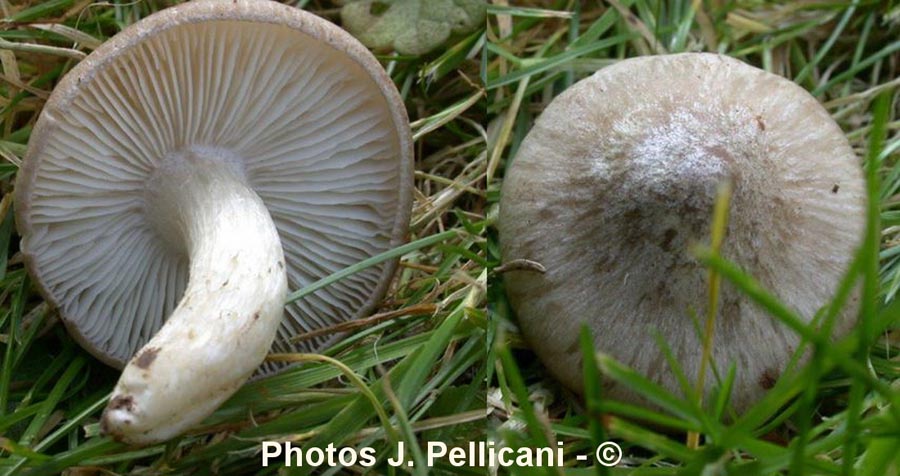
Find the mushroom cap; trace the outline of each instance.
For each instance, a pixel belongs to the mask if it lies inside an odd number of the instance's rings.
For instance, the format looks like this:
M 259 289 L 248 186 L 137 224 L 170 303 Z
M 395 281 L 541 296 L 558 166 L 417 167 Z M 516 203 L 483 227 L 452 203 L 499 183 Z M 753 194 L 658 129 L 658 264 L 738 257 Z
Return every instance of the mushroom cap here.
M 722 252 L 808 321 L 829 301 L 862 238 L 864 229 L 865 189 L 861 168 L 842 131 L 812 96 L 790 81 L 727 57 L 713 54 L 691 53 L 628 59 L 607 67 L 567 89 L 546 107 L 508 167 L 502 191 L 499 231 L 504 262 L 525 258 L 541 263 L 546 273 L 522 270 L 505 273 L 505 287 L 525 337 L 548 368 L 565 385 L 581 392 L 582 382 L 578 335 L 583 322 L 590 326 L 596 347 L 678 394 L 680 387 L 655 339 L 655 331 L 666 341 L 691 381 L 696 381 L 703 348 L 691 315 L 705 316 L 708 296 L 707 272 L 689 253 L 690 244 L 708 242 L 713 207 L 719 183 L 728 178 L 733 186 L 729 222 Z M 737 373 L 731 403 L 740 412 L 762 396 L 784 369 L 800 339 L 727 283 L 723 282 L 712 352 L 714 363 L 724 373 L 735 362 Z M 629 389 L 613 384 L 604 395 L 624 400 L 644 401 Z M 841 316 L 835 332 L 844 333 L 852 323 L 851 310 Z M 707 392 L 716 379 L 708 378 Z
M 395 86 L 372 54 L 348 33 L 315 15 L 268 0 L 198 1 L 169 8 L 124 29 L 71 70 L 55 89 L 35 127 L 16 187 L 17 223 L 26 264 L 48 301 L 57 307 L 71 334 L 93 355 L 119 368 L 158 330 L 179 301 L 189 277 L 186 256 L 147 219 L 147 180 L 165 157 L 192 149 L 217 150 L 238 163 L 247 181 L 268 208 L 282 240 L 290 289 L 297 289 L 404 242 L 411 208 L 413 152 L 406 112 Z M 386 290 L 397 263 L 392 261 L 366 269 L 288 306 L 274 348 L 282 352 L 322 345 L 322 339 L 295 346 L 287 342 L 292 335 L 370 313 Z

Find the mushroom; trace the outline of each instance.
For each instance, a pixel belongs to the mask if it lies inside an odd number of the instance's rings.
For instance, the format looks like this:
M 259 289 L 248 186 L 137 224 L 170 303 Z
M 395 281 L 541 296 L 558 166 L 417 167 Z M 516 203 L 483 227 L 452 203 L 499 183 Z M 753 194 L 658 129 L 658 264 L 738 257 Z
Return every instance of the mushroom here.
M 502 190 L 499 235 L 504 261 L 532 260 L 545 268 L 544 273 L 520 269 L 504 273 L 507 293 L 524 335 L 549 370 L 566 386 L 581 392 L 582 382 L 578 335 L 583 322 L 592 330 L 595 347 L 677 394 L 681 389 L 655 339 L 656 332 L 665 340 L 690 380 L 696 381 L 701 363 L 701 342 L 691 315 L 705 316 L 707 299 L 707 271 L 687 251 L 691 244 L 708 240 L 714 202 L 720 182 L 731 181 L 733 192 L 722 255 L 736 263 L 807 320 L 828 303 L 863 236 L 865 197 L 862 170 L 840 128 L 812 96 L 790 81 L 721 55 L 691 53 L 622 60 L 573 85 L 549 104 L 523 142 L 508 168 Z M 714 332 L 713 364 L 724 372 L 732 362 L 738 368 L 730 403 L 740 413 L 760 398 L 784 370 L 800 338 L 727 284 L 723 284 Z M 650 405 L 632 391 L 612 383 L 605 396 Z M 851 310 L 840 316 L 835 333 L 845 333 L 852 324 Z M 715 384 L 707 379 L 705 393 Z
M 171 438 L 208 416 L 257 369 L 274 342 L 277 351 L 311 350 L 324 341 L 297 348 L 287 340 L 294 334 L 367 314 L 384 294 L 397 262 L 371 267 L 288 306 L 283 320 L 286 289 L 297 289 L 401 243 L 408 227 L 412 186 L 411 136 L 403 103 L 389 77 L 367 49 L 338 27 L 300 10 L 266 0 L 193 1 L 153 15 L 125 29 L 72 69 L 57 86 L 36 124 L 16 187 L 17 220 L 25 262 L 45 298 L 58 308 L 70 333 L 85 349 L 109 365 L 125 368 L 101 420 L 103 431 L 129 444 L 148 444 Z

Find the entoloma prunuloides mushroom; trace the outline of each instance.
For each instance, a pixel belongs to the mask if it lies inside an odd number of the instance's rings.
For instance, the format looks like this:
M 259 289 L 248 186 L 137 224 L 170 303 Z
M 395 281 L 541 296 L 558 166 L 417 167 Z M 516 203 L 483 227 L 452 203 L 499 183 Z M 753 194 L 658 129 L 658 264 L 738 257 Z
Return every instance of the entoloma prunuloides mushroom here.
M 283 319 L 286 289 L 296 289 L 401 243 L 407 229 L 411 203 L 412 169 L 411 137 L 405 110 L 393 83 L 371 53 L 343 30 L 311 14 L 267 0 L 193 1 L 150 16 L 117 35 L 76 66 L 56 87 L 34 130 L 16 189 L 17 217 L 26 262 L 48 301 L 57 306 L 70 332 L 91 353 L 113 366 L 126 366 L 100 423 L 104 431 L 127 443 L 145 444 L 170 438 L 209 415 L 258 368 L 277 335 L 275 349 L 292 350 L 288 338 L 298 332 L 368 313 L 384 293 L 396 262 L 370 268 L 289 306 Z
M 702 346 L 690 313 L 704 316 L 707 299 L 706 271 L 689 253 L 690 244 L 707 242 L 718 185 L 728 179 L 734 187 L 723 253 L 808 320 L 830 299 L 863 237 L 865 196 L 861 167 L 841 130 L 812 96 L 790 81 L 724 56 L 697 53 L 627 59 L 604 69 L 570 87 L 549 104 L 523 142 L 507 172 L 502 194 L 499 227 L 504 262 L 526 259 L 541 263 L 544 273 L 521 269 L 504 274 L 507 291 L 523 332 L 550 371 L 570 388 L 582 389 L 578 335 L 583 322 L 591 327 L 596 348 L 641 372 L 673 392 L 680 393 L 680 387 L 655 339 L 656 331 L 665 340 L 690 379 L 697 379 Z M 722 289 L 714 337 L 713 362 L 723 372 L 733 362 L 737 369 L 731 403 L 740 412 L 759 399 L 784 369 L 799 340 L 796 335 L 727 284 Z M 616 384 L 605 395 L 639 402 L 639 396 Z M 835 332 L 845 332 L 852 324 L 852 312 L 842 315 Z

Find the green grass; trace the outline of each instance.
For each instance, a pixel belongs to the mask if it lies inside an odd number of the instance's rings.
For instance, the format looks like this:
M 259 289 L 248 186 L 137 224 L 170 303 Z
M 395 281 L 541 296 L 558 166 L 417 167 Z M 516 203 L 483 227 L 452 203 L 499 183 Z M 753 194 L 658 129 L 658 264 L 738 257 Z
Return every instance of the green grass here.
M 489 148 L 488 216 L 496 216 L 503 172 L 533 122 L 550 100 L 577 80 L 620 59 L 654 53 L 693 51 L 717 51 L 792 79 L 815 95 L 843 128 L 858 157 L 865 158 L 869 198 L 867 238 L 832 303 L 823 310 L 820 327 L 808 324 L 742 271 L 721 258 L 715 248 L 698 248 L 695 255 L 710 269 L 803 338 L 813 357 L 789 379 L 780 379 L 765 398 L 745 414 L 727 419 L 727 393 L 736 369 L 722 369 L 718 395 L 701 405 L 693 383 L 681 378 L 684 395 L 674 395 L 605 355 L 595 355 L 587 335 L 582 351 L 585 356 L 585 397 L 575 396 L 553 380 L 524 343 L 498 276 L 491 275 L 488 298 L 492 305 L 489 358 L 493 365 L 489 390 L 492 436 L 515 448 L 565 442 L 567 468 L 516 468 L 515 474 L 611 474 L 615 475 L 782 474 L 882 475 L 900 473 L 900 305 L 894 299 L 900 285 L 900 85 L 900 4 L 888 1 L 826 2 L 686 1 L 623 0 L 604 2 L 517 1 L 515 7 L 490 7 L 484 72 L 489 96 L 488 115 L 496 134 Z M 863 290 L 859 324 L 849 337 L 832 343 L 828 327 L 856 284 Z M 614 469 L 575 460 L 574 454 L 588 454 L 607 438 L 620 443 L 627 457 Z M 602 379 L 611 379 L 632 389 L 657 406 L 657 410 L 602 399 Z M 495 228 L 490 228 L 488 255 L 493 266 L 501 263 Z M 698 449 L 691 440 L 690 433 L 700 434 Z M 669 363 L 677 373 L 679 364 L 669 357 Z
M 138 449 L 128 448 L 99 435 L 98 419 L 118 374 L 89 356 L 70 339 L 55 314 L 43 303 L 23 270 L 11 211 L 13 178 L 25 152 L 30 130 L 46 98 L 59 78 L 93 48 L 125 26 L 171 4 L 165 1 L 97 3 L 77 0 L 33 1 L 15 4 L 0 0 L 0 12 L 8 21 L 0 33 L 2 76 L 0 83 L 0 218 L 0 386 L 0 474 L 53 475 L 65 470 L 96 474 L 275 474 L 276 468 L 261 469 L 261 440 L 291 441 L 297 446 L 353 445 L 375 447 L 380 461 L 393 452 L 395 440 L 405 440 L 413 458 L 421 463 L 417 440 L 462 441 L 485 432 L 484 406 L 487 365 L 484 343 L 487 318 L 484 310 L 486 229 L 484 178 L 486 169 L 483 89 L 479 86 L 477 52 L 483 42 L 482 32 L 454 40 L 445 50 L 420 58 L 379 55 L 406 102 L 415 135 L 417 187 L 409 243 L 292 293 L 291 301 L 382 259 L 400 258 L 402 262 L 386 299 L 373 318 L 360 325 L 331 330 L 349 333 L 320 356 L 289 355 L 277 357 L 304 363 L 280 374 L 249 383 L 197 428 L 169 443 Z M 292 3 L 338 22 L 337 5 L 327 2 L 304 1 Z M 394 473 L 382 461 L 373 472 Z M 293 470 L 290 474 L 308 474 L 309 468 Z M 424 464 L 410 471 L 425 475 Z

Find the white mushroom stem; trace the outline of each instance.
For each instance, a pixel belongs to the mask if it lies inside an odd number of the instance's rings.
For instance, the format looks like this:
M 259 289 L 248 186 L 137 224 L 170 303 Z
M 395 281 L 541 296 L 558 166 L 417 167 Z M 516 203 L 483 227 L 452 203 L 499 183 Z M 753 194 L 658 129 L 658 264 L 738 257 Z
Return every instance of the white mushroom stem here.
M 124 370 L 101 420 L 102 430 L 120 441 L 131 444 L 150 444 L 171 438 L 203 420 L 239 388 L 264 359 L 271 345 L 282 316 L 287 287 L 283 253 L 277 230 L 263 202 L 247 184 L 237 160 L 224 151 L 196 148 L 167 157 L 148 184 L 146 194 L 146 213 L 169 244 L 185 254 L 189 260 L 189 281 L 182 300 L 162 328 L 131 360 Z

